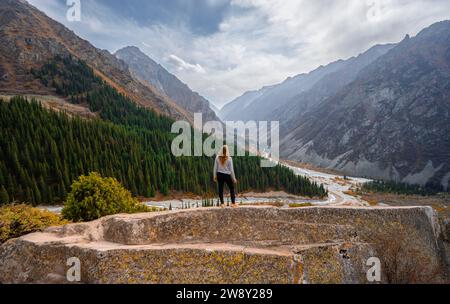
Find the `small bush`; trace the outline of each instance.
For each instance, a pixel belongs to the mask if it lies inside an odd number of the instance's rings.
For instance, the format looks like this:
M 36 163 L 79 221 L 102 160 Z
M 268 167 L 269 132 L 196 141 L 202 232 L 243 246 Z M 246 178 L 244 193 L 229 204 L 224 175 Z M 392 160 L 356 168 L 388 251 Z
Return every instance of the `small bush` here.
M 91 221 L 109 215 L 124 213 L 131 213 L 148 212 L 153 210 L 140 203 L 137 199 L 132 197 L 131 193 L 127 190 L 114 178 L 103 178 L 97 173 L 91 173 L 90 175 L 81 177 L 73 183 L 71 192 L 69 194 L 62 213 L 64 218 L 75 222 L 86 221 Z
M 19 205 L 11 205 L 0 207 L 0 245 L 10 239 L 15 238 L 31 233 L 39 231 L 52 226 L 57 226 L 67 224 L 67 221 L 62 220 L 60 216 L 48 211 L 44 211 L 24 204 Z
M 375 200 L 368 200 L 367 203 L 368 201 L 369 205 L 373 207 L 378 206 L 378 202 Z

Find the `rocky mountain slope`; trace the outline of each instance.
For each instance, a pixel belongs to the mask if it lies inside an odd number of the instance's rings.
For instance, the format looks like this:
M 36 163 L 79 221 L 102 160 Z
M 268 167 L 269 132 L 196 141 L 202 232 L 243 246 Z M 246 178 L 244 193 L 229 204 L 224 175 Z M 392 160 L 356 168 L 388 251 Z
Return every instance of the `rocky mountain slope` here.
M 260 95 L 251 100 L 257 93 L 249 93 L 222 109 L 224 119 L 280 120 L 282 141 L 281 152 L 283 158 L 311 163 L 317 166 L 339 170 L 344 173 L 383 179 L 391 179 L 411 183 L 441 185 L 448 189 L 450 177 L 450 140 L 448 135 L 450 131 L 450 21 L 433 24 L 413 38 L 407 36 L 401 43 L 394 45 L 379 45 L 358 56 L 345 61 L 339 61 L 297 78 L 309 78 L 297 86 L 298 94 L 294 95 L 288 85 L 294 78 L 280 85 L 260 91 Z M 234 112 L 239 103 L 245 107 L 246 111 Z M 250 113 L 243 118 L 242 112 Z M 319 75 L 314 81 L 313 75 Z
M 334 168 L 349 173 L 387 179 L 401 180 L 406 182 L 422 184 L 433 182 L 447 188 L 450 179 L 450 85 L 450 21 L 434 24 L 413 38 L 407 37 L 397 46 L 361 71 L 353 82 L 322 102 L 317 108 L 304 112 L 297 117 L 296 127 L 285 134 L 282 147 L 284 157 L 310 162 L 325 167 Z
M 209 101 L 197 93 L 192 91 L 186 84 L 181 81 L 174 75 L 170 73 L 163 67 L 150 58 L 137 47 L 126 47 L 114 53 L 116 57 L 122 60 L 129 65 L 130 70 L 135 77 L 145 83 L 149 83 L 154 87 L 162 94 L 170 98 L 187 111 L 191 113 L 204 113 L 204 121 L 217 121 L 219 120 L 214 111 L 211 109 Z
M 47 88 L 30 73 L 32 68 L 39 68 L 57 55 L 65 55 L 70 54 L 84 61 L 92 67 L 98 75 L 120 92 L 123 93 L 142 106 L 151 108 L 160 113 L 176 118 L 192 120 L 192 115 L 168 98 L 159 93 L 152 87 L 135 80 L 130 73 L 126 64 L 108 52 L 96 48 L 87 41 L 80 38 L 64 26 L 48 17 L 43 13 L 25 1 L 17 0 L 1 0 L 0 5 L 0 92 L 14 94 L 19 93 L 46 94 L 55 95 L 55 93 Z

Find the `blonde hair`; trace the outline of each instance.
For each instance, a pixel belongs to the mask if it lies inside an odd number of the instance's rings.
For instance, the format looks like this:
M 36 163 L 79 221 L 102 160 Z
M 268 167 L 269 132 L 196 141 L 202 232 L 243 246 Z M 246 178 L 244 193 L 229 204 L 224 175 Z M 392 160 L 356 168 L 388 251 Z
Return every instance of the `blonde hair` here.
M 219 154 L 219 159 L 223 167 L 225 165 L 230 156 L 229 151 L 229 149 L 227 145 L 224 145 L 222 148 L 220 153 Z

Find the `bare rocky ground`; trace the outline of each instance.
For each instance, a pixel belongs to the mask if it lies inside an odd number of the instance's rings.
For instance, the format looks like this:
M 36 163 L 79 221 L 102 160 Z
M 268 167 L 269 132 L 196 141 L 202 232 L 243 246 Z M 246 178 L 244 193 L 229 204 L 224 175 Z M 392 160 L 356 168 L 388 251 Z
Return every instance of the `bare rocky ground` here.
M 66 283 L 67 260 L 73 256 L 81 260 L 81 283 L 281 283 L 286 284 L 309 283 L 368 283 L 366 275 L 369 268 L 366 264 L 370 257 L 381 257 L 387 252 L 401 252 L 400 266 L 396 272 L 389 268 L 382 269 L 382 282 L 387 283 L 402 281 L 417 283 L 445 282 L 448 270 L 440 225 L 436 220 L 436 213 L 429 207 L 378 208 L 354 207 L 313 207 L 289 209 L 270 207 L 241 207 L 237 208 L 212 208 L 144 214 L 109 216 L 93 222 L 76 224 L 53 228 L 9 241 L 0 247 L 0 283 Z M 392 240 L 401 245 L 391 249 Z
M 85 118 L 96 118 L 98 115 L 90 111 L 87 107 L 80 105 L 76 105 L 69 102 L 62 98 L 56 96 L 48 95 L 26 94 L 21 94 L 17 93 L 16 95 L 12 94 L 0 94 L 0 99 L 8 101 L 13 97 L 19 95 L 24 97 L 30 100 L 34 99 L 47 109 L 59 112 L 63 112 L 71 116 L 77 116 Z
M 372 205 L 399 206 L 397 207 L 412 206 L 430 206 L 434 208 L 438 213 L 442 217 L 450 221 L 450 194 L 442 194 L 431 196 L 407 195 L 388 194 L 380 193 L 367 193 L 369 194 L 364 194 L 362 198 L 367 201 Z

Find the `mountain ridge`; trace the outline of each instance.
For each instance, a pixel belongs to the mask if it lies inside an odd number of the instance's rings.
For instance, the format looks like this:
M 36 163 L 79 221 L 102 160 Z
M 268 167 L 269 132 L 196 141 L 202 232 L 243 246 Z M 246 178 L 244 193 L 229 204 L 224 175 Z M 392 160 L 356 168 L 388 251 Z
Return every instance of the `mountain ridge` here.
M 356 57 L 336 62 L 340 67 L 323 75 L 319 81 L 312 81 L 310 88 L 299 87 L 297 95 L 283 99 L 293 93 L 279 95 L 279 100 L 274 98 L 272 104 L 267 102 L 267 92 L 262 100 L 249 100 L 241 96 L 222 110 L 228 120 L 280 120 L 281 156 L 286 159 L 312 164 L 319 167 L 337 170 L 346 174 L 425 185 L 430 184 L 437 187 L 450 188 L 450 142 L 448 138 L 450 131 L 449 95 L 450 89 L 450 21 L 442 21 L 425 28 L 414 37 L 407 36 L 398 44 L 377 45 Z M 249 115 L 231 114 L 225 110 L 239 108 L 238 102 L 244 104 Z M 286 81 L 277 87 L 283 88 Z M 318 69 L 328 69 L 330 65 Z M 256 93 L 246 93 L 250 97 Z
M 417 36 L 412 38 L 408 36 L 394 48 L 361 71 L 355 80 L 324 101 L 317 110 L 301 114 L 297 119 L 301 122 L 284 137 L 282 145 L 283 157 L 297 159 L 349 173 L 383 179 L 388 179 L 424 185 L 430 182 L 448 189 L 450 177 L 450 169 L 448 161 L 450 157 L 450 142 L 448 138 L 450 131 L 450 68 L 450 21 L 435 24 L 420 32 Z
M 145 85 L 134 80 L 125 64 L 107 51 L 98 49 L 89 42 L 79 37 L 75 33 L 56 21 L 50 18 L 33 6 L 24 1 L 10 0 L 5 0 L 0 3 L 1 16 L 0 21 L 0 91 L 7 93 L 26 93 L 26 92 L 55 95 L 54 91 L 50 91 L 31 75 L 30 70 L 41 66 L 56 55 L 72 55 L 86 62 L 103 79 L 120 92 L 126 95 L 139 105 L 150 108 L 159 113 L 178 119 L 186 119 L 192 122 L 192 115 L 180 107 L 173 101 L 161 95 L 149 85 Z
M 229 103 L 221 110 L 220 115 L 222 119 L 237 120 L 266 120 L 273 117 L 273 113 L 286 106 L 297 96 L 308 91 L 324 78 L 344 68 L 348 65 L 366 55 L 366 57 L 380 49 L 388 49 L 392 47 L 392 44 L 376 45 L 360 55 L 344 60 L 341 59 L 324 66 L 323 65 L 308 73 L 305 73 L 290 77 L 281 83 L 275 85 L 263 87 L 261 90 L 247 92 L 233 101 Z M 241 106 L 243 103 L 246 107 L 244 112 Z M 251 100 L 246 100 L 246 96 L 251 96 Z M 249 116 L 244 113 L 251 113 Z
M 135 46 L 127 46 L 117 51 L 114 55 L 128 65 L 133 75 L 140 81 L 151 85 L 162 94 L 175 101 L 180 106 L 191 113 L 202 113 L 205 121 L 218 121 L 219 119 L 211 108 L 210 102 L 196 92 L 194 92 L 184 83 L 174 75 Z

